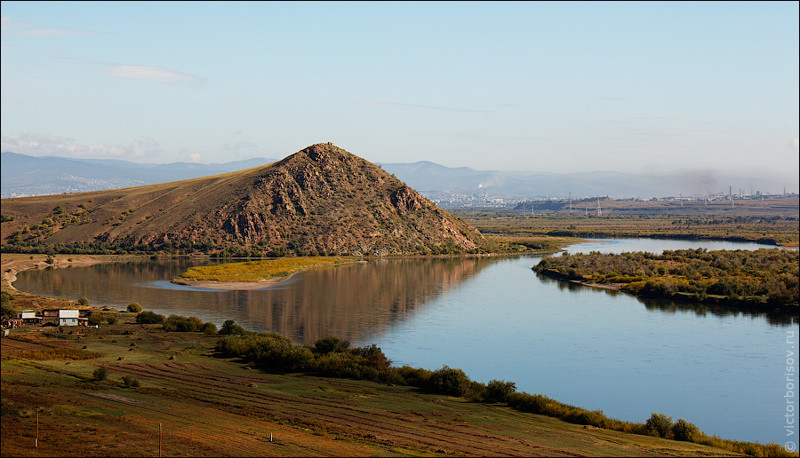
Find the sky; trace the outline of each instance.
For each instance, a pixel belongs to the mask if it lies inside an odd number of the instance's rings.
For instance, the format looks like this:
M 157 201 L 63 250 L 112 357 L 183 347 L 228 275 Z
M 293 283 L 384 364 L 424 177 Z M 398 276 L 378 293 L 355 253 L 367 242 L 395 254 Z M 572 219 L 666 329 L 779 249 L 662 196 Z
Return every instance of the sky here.
M 711 170 L 781 178 L 795 188 L 798 181 L 799 2 L 507 2 L 309 2 L 143 2 L 2 2 L 1 150 L 39 156 L 47 155 L 163 163 L 182 161 L 217 163 L 260 157 L 280 159 L 314 143 L 330 142 L 370 161 L 382 163 L 427 161 L 482 170 L 524 170 L 562 173 L 607 170 L 635 173 Z

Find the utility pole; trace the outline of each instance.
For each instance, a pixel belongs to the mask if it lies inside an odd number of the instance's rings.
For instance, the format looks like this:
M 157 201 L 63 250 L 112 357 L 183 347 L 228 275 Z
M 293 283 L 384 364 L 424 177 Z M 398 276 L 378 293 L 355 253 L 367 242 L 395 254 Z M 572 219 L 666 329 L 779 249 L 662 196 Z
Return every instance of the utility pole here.
M 569 214 L 571 217 L 572 213 L 572 208 L 571 191 L 569 194 Z M 785 187 L 784 189 L 784 195 L 785 193 Z

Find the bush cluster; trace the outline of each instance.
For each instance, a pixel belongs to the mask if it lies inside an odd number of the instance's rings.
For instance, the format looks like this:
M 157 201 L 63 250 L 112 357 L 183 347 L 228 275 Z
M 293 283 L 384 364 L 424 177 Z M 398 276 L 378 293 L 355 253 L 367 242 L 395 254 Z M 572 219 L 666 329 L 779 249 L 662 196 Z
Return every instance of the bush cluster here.
M 162 324 L 164 329 L 169 332 L 203 332 L 207 334 L 217 334 L 217 329 L 215 324 L 210 322 L 204 322 L 197 317 L 186 317 L 172 314 L 168 317 L 149 311 L 143 311 L 137 314 L 136 319 L 136 324 Z
M 237 324 L 232 320 L 226 320 L 223 324 L 219 331 L 219 334 L 224 335 L 243 335 L 247 333 L 244 328 Z
M 800 302 L 800 293 L 798 252 L 777 249 L 739 250 L 710 250 L 702 249 L 666 250 L 660 255 L 643 252 L 604 254 L 597 252 L 570 254 L 542 259 L 533 270 L 553 277 L 601 284 L 623 284 L 622 289 L 633 294 L 673 298 L 687 297 L 702 301 L 715 300 L 727 300 L 749 305 L 773 304 L 794 307 Z
M 163 329 L 169 332 L 198 332 L 203 325 L 203 323 L 198 317 L 185 317 L 177 315 L 171 315 L 163 321 Z
M 162 324 L 165 320 L 164 315 L 157 314 L 151 311 L 143 311 L 138 313 L 135 320 L 137 324 Z

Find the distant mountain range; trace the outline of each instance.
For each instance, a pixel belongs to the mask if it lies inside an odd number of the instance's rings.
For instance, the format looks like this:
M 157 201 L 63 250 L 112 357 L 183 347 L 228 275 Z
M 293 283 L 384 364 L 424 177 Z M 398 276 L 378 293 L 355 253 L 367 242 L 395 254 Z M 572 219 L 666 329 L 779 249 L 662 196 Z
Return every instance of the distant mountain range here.
M 786 183 L 771 179 L 725 176 L 708 171 L 689 172 L 655 175 L 642 175 L 614 172 L 555 173 L 525 171 L 480 171 L 465 167 L 453 168 L 426 161 L 411 163 L 390 163 L 378 164 L 387 172 L 393 174 L 426 197 L 446 207 L 493 205 L 512 205 L 523 200 L 555 198 L 603 196 L 614 198 L 643 198 L 677 196 L 705 196 L 731 193 L 748 195 L 757 192 L 768 194 L 780 194 L 786 187 L 788 192 L 797 192 L 797 183 Z M 137 163 L 119 160 L 73 159 L 58 157 L 34 157 L 5 151 L 2 156 L 2 198 L 81 192 L 121 188 L 189 179 L 236 171 L 272 163 L 276 159 L 256 158 L 243 161 L 214 164 L 185 163 L 157 164 Z
M 219 164 L 205 164 L 180 162 L 167 164 L 137 163 L 121 160 L 91 159 L 77 159 L 58 157 L 37 157 L 9 152 L 3 152 L 0 157 L 2 187 L 1 192 L 3 198 L 83 192 L 121 188 L 176 181 L 213 175 L 250 168 L 275 162 L 275 159 L 257 158 Z

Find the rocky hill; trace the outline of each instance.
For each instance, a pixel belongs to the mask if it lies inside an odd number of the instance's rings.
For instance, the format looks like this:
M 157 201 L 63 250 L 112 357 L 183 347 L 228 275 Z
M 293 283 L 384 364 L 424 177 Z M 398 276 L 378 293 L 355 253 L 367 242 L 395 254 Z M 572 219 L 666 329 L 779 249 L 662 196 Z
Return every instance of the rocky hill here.
M 373 255 L 466 252 L 478 249 L 482 237 L 478 231 L 419 195 L 415 190 L 371 163 L 329 143 L 313 145 L 273 164 L 209 177 L 115 190 L 2 200 L 2 241 L 6 249 L 18 251 L 52 245 L 61 248 L 96 250 L 100 248 L 121 250 L 225 252 L 231 254 Z

